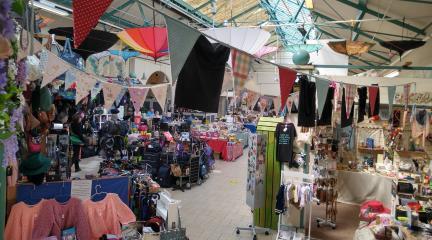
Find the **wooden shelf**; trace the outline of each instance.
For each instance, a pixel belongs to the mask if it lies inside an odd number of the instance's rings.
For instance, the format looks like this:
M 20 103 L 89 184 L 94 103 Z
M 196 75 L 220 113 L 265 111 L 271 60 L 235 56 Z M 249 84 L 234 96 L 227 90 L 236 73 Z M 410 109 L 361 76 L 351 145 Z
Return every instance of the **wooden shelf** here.
M 424 151 L 396 151 L 398 150 L 394 151 L 401 157 L 407 158 L 411 157 L 415 158 L 418 157 L 427 158 L 428 156 L 426 152 Z
M 367 153 L 376 154 L 383 153 L 384 151 L 384 149 L 382 148 L 370 148 L 358 147 L 358 151 L 363 153 Z

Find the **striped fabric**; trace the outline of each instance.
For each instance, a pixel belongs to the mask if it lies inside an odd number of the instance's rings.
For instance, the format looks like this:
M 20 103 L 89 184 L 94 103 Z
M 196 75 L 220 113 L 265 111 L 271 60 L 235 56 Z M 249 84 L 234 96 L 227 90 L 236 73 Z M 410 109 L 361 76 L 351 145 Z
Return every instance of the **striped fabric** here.
M 345 84 L 345 92 L 346 114 L 348 119 L 349 119 L 351 111 L 352 104 L 354 103 L 354 99 L 356 95 L 357 91 L 356 85 L 349 84 Z
M 252 62 L 252 58 L 248 55 L 240 51 L 233 49 L 232 50 L 231 55 L 232 59 L 232 63 L 233 75 L 236 83 L 239 83 L 239 87 L 243 87 L 245 83 L 248 78 L 250 67 Z

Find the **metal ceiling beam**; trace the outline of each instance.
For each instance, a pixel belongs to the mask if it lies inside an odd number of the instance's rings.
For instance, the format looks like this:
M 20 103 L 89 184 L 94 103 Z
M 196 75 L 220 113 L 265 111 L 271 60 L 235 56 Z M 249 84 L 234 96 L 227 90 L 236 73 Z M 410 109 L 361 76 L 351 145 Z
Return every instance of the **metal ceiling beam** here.
M 168 5 L 182 14 L 195 21 L 200 24 L 204 25 L 208 27 L 213 26 L 213 21 L 209 16 L 205 15 L 198 11 L 193 11 L 196 9 L 184 1 L 182 0 L 157 0 L 161 3 L 167 4 Z M 215 22 L 215 26 L 219 24 Z
M 362 20 L 366 13 L 365 9 L 367 8 L 367 4 L 368 0 L 360 0 L 359 3 L 359 4 L 362 8 L 359 12 L 356 18 L 356 20 Z M 356 41 L 358 38 L 359 37 L 359 33 L 357 32 L 355 32 L 352 37 L 352 41 Z M 359 29 L 361 22 L 359 21 L 354 24 L 353 29 L 355 30 Z
M 143 26 L 148 26 L 152 24 L 146 19 L 143 7 L 139 2 L 135 0 L 137 3 L 140 13 L 140 14 L 143 19 Z
M 194 12 L 199 11 L 201 10 L 199 9 L 201 9 L 212 3 L 214 0 L 210 0 L 206 2 L 205 2 L 197 7 L 197 8 L 194 9 Z
M 233 21 L 238 18 L 243 16 L 260 7 L 260 6 L 261 5 L 257 4 L 236 15 L 227 20 L 227 22 L 229 22 Z M 223 23 L 219 24 L 216 26 L 219 27 L 223 25 Z
M 405 23 L 399 20 L 389 20 L 389 22 L 409 30 L 418 34 L 425 35 L 426 35 L 425 31 L 415 26 L 409 24 L 405 22 Z M 349 0 L 336 0 L 339 2 L 349 6 L 357 9 L 362 10 L 362 6 L 359 4 Z M 363 10 L 365 10 L 367 14 L 369 14 L 379 18 L 381 18 L 385 15 L 384 14 L 378 12 L 367 8 Z M 384 18 L 384 19 L 389 18 L 391 18 L 392 17 L 386 16 Z
M 401 0 L 399 1 L 404 1 L 412 3 L 416 3 L 427 4 L 432 4 L 432 1 L 428 0 Z
M 303 8 L 304 4 L 305 4 L 305 0 L 303 0 L 301 4 L 300 3 L 299 8 L 298 10 L 290 22 L 297 21 L 297 18 Z
M 127 1 L 116 8 L 109 12 L 105 13 L 105 15 L 110 16 L 115 16 L 113 15 L 120 11 L 124 9 L 134 3 L 135 3 L 135 0 L 129 0 Z
M 373 69 L 380 70 L 413 70 L 417 71 L 432 70 L 432 67 L 424 66 L 395 66 L 383 65 L 379 66 L 371 65 L 366 66 L 352 65 L 312 65 L 316 68 L 338 68 L 357 69 L 364 69 L 369 70 Z

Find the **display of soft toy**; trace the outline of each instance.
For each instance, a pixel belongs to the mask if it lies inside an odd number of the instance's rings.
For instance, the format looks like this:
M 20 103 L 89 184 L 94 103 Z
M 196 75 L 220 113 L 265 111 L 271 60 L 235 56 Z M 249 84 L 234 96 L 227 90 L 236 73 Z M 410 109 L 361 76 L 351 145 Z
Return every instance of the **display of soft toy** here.
M 379 201 L 375 200 L 370 200 L 363 203 L 360 208 L 360 213 L 359 218 L 363 221 L 371 222 L 375 220 L 378 215 L 384 213 L 390 213 L 390 209 L 384 207 L 383 203 Z

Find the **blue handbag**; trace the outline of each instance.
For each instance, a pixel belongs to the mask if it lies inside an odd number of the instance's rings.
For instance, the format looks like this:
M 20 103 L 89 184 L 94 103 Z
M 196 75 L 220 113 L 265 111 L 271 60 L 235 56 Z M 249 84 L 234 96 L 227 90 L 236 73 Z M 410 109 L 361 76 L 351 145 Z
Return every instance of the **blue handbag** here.
M 60 58 L 73 65 L 79 69 L 83 70 L 84 68 L 84 62 L 80 55 L 72 51 L 71 47 L 70 40 L 68 37 L 65 42 L 64 48 L 61 54 L 60 53 Z

